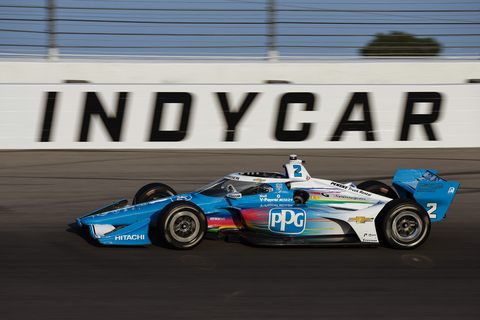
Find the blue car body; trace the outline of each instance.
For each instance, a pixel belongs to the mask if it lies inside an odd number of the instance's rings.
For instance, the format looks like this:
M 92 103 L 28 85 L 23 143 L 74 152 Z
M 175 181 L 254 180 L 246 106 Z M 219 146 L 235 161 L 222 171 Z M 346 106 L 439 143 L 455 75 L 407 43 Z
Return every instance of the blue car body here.
M 230 174 L 194 192 L 167 197 L 133 205 L 127 205 L 126 198 L 75 219 L 80 226 L 87 226 L 92 237 L 104 245 L 146 245 L 151 243 L 148 234 L 150 229 L 157 227 L 170 204 L 175 203 L 185 203 L 197 207 L 205 217 L 207 225 L 206 236 L 210 238 L 240 239 L 257 245 L 358 245 L 375 246 L 380 243 L 382 226 L 377 220 L 394 199 L 356 187 L 353 183 L 346 184 L 310 177 L 301 160 L 292 155 L 289 162 L 284 167 L 286 173 L 270 172 L 239 172 Z M 444 218 L 447 210 L 459 187 L 459 183 L 444 180 L 436 175 L 436 171 L 421 169 L 398 169 L 393 179 L 392 183 L 400 198 L 409 199 L 419 204 L 428 214 L 423 229 L 429 228 L 429 221 L 437 221 Z M 407 226 L 408 221 L 397 220 L 397 226 Z

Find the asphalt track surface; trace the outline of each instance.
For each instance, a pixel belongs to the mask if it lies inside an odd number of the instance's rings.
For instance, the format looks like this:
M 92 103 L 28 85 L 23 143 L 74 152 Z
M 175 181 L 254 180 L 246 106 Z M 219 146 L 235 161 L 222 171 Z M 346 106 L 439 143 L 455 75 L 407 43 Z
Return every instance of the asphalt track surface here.
M 479 207 L 480 149 L 425 149 L 421 150 L 274 150 L 146 151 L 0 151 L 1 202 L 0 207 L 0 319 L 329 319 L 480 319 L 480 216 Z M 191 191 L 230 172 L 271 170 L 281 171 L 289 153 L 298 153 L 312 176 L 344 182 L 359 182 L 370 179 L 389 181 L 397 168 L 429 168 L 438 170 L 441 177 L 462 183 L 445 220 L 433 224 L 429 239 L 418 250 L 406 251 L 384 248 L 259 248 L 235 243 L 207 240 L 191 251 L 170 250 L 160 244 L 141 247 L 117 247 L 99 246 L 74 222 L 75 218 L 124 197 L 131 198 L 140 187 L 151 182 L 162 182 L 170 185 L 180 193 Z

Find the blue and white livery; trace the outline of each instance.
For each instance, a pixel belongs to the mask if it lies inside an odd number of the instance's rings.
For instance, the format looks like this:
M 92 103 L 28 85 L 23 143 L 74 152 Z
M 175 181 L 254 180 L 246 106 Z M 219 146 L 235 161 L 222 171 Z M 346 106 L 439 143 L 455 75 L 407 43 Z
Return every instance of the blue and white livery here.
M 158 232 L 163 242 L 176 249 L 190 249 L 200 244 L 204 238 L 241 242 L 262 246 L 377 246 L 381 244 L 398 249 L 415 249 L 427 240 L 431 227 L 431 222 L 442 220 L 459 187 L 459 183 L 448 181 L 438 176 L 436 171 L 427 169 L 398 169 L 392 181 L 393 188 L 381 182 L 372 180 L 363 182 L 357 186 L 352 183 L 341 183 L 329 180 L 312 178 L 304 166 L 304 161 L 298 159 L 296 155 L 291 155 L 288 163 L 284 165 L 285 172 L 238 172 L 230 174 L 195 191 L 179 195 L 169 186 L 159 183 L 151 183 L 140 189 L 135 196 L 131 205 L 124 199 L 80 217 L 76 220 L 79 225 L 87 227 L 92 237 L 104 245 L 144 245 L 151 244 L 149 232 Z

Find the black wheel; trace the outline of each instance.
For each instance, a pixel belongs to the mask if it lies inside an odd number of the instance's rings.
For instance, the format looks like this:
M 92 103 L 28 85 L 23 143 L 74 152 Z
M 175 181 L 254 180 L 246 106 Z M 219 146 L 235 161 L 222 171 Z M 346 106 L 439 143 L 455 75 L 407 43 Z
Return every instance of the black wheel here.
M 177 249 L 191 249 L 201 243 L 205 235 L 207 227 L 207 220 L 202 210 L 194 204 L 186 201 L 177 201 L 166 206 L 161 212 L 158 218 L 157 225 L 161 238 L 171 247 Z
M 387 197 L 392 199 L 396 199 L 399 197 L 398 196 L 394 189 L 382 182 L 373 180 L 369 180 L 361 183 L 356 188 L 361 189 L 369 192 Z
M 430 219 L 425 209 L 417 203 L 409 199 L 396 199 L 389 202 L 382 211 L 380 223 L 382 227 L 382 231 L 384 239 L 391 247 L 398 249 L 414 249 L 421 245 L 428 237 L 430 230 Z
M 140 189 L 135 195 L 133 199 L 133 205 L 151 201 L 167 197 L 173 196 L 177 194 L 172 188 L 164 184 L 158 183 L 152 183 L 146 185 Z

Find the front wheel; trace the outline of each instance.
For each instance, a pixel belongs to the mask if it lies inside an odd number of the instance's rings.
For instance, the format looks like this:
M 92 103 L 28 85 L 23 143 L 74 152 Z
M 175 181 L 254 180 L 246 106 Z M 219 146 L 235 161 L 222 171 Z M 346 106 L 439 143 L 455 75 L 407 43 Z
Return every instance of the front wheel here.
M 207 227 L 207 221 L 205 215 L 199 207 L 192 203 L 185 201 L 177 201 L 166 206 L 159 215 L 157 223 L 161 238 L 171 247 L 177 249 L 191 249 L 200 244 L 205 235 Z
M 392 247 L 398 249 L 413 249 L 419 247 L 428 237 L 430 230 L 430 219 L 425 209 L 417 203 L 408 199 L 395 199 L 388 203 L 384 209 L 382 228 L 385 241 Z
M 141 188 L 135 195 L 133 199 L 133 205 L 160 199 L 176 195 L 178 194 L 170 187 L 164 184 L 160 183 L 150 183 Z

